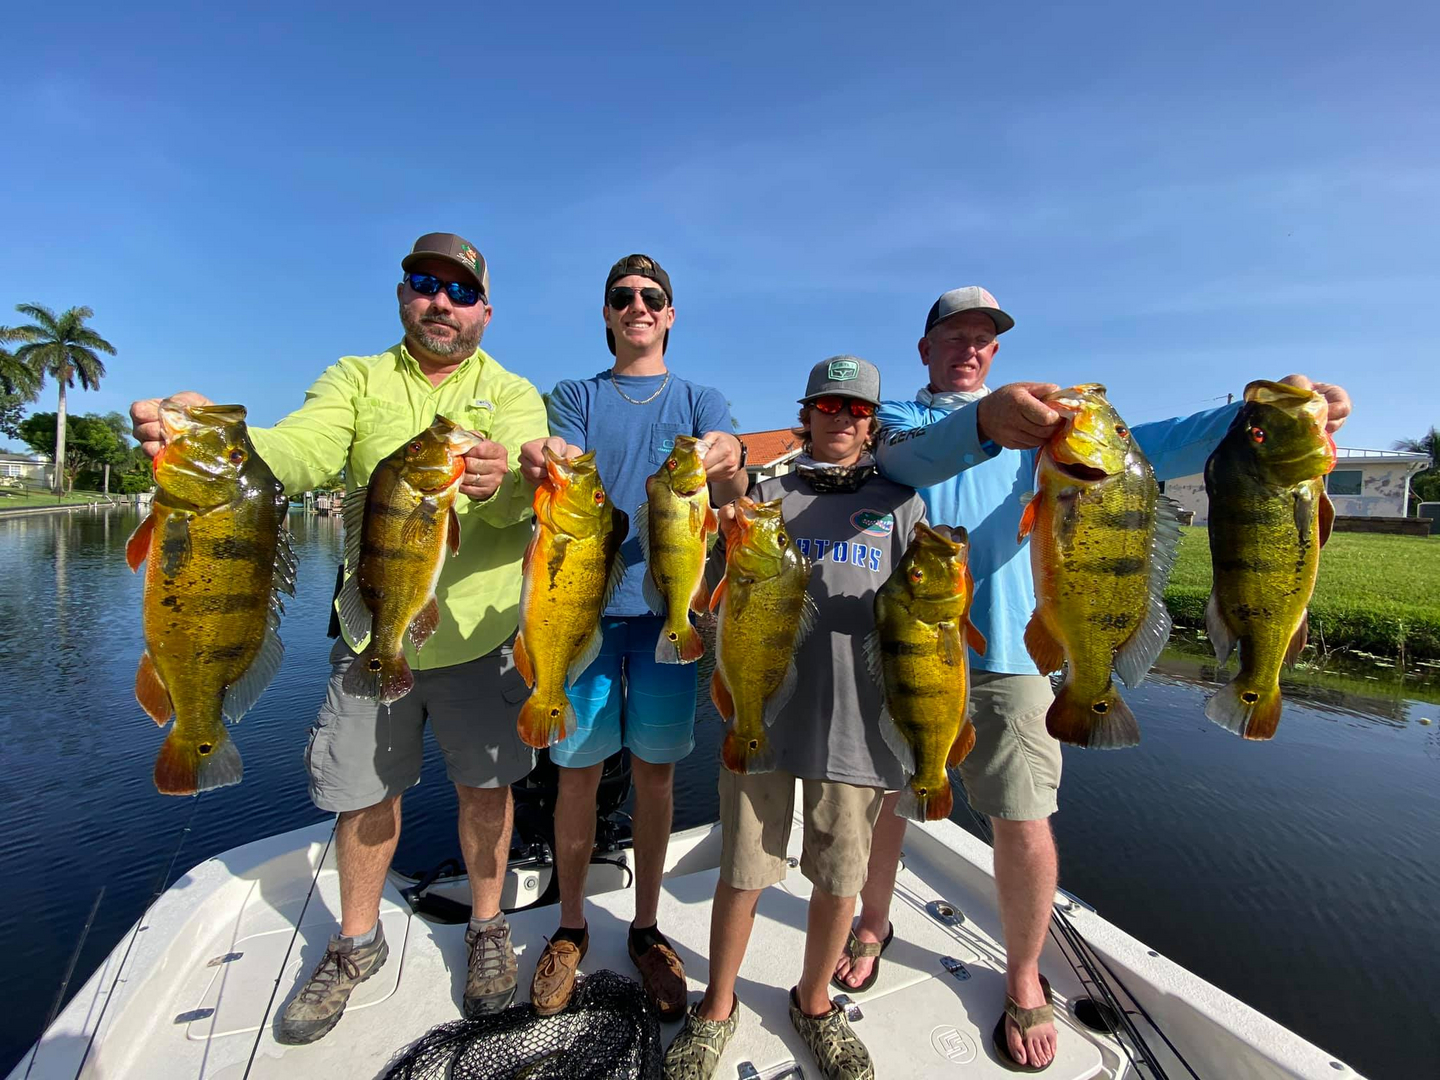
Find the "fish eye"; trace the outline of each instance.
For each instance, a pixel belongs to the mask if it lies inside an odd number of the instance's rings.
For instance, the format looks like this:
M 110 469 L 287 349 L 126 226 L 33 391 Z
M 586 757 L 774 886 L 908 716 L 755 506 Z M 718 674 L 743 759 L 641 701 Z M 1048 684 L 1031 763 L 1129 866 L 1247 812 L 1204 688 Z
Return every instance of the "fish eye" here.
M 412 442 L 409 446 L 409 450 L 413 453 L 419 453 L 422 448 L 421 444 L 418 440 Z
M 1262 443 L 1265 439 L 1265 431 L 1261 428 L 1257 426 L 1252 426 L 1249 430 L 1250 438 L 1256 443 Z
M 1116 433 L 1119 437 L 1124 438 L 1128 437 L 1129 433 L 1127 428 L 1122 424 L 1116 424 L 1115 429 Z
M 913 581 L 920 582 L 924 577 L 924 573 L 922 569 L 917 566 L 910 571 L 910 576 Z
M 780 547 L 785 547 L 789 541 L 788 535 L 783 530 L 777 533 L 777 541 Z
M 673 471 L 677 468 L 678 464 L 675 459 L 672 458 L 667 461 L 666 466 L 667 470 Z
M 598 506 L 604 503 L 606 495 L 603 489 L 596 489 L 593 496 L 595 504 Z
M 244 461 L 246 456 L 244 450 L 239 448 L 231 449 L 229 456 L 229 460 L 233 463 L 238 465 Z

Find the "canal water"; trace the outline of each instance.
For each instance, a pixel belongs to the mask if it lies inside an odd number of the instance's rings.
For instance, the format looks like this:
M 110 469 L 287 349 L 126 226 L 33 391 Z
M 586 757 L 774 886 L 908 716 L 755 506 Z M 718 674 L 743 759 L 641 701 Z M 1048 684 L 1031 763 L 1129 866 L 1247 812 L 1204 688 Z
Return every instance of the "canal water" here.
M 1200 711 L 1213 664 L 1177 653 L 1130 700 L 1143 723 L 1143 745 L 1117 754 L 1066 750 L 1061 813 L 1055 818 L 1063 885 L 1141 940 L 1375 1078 L 1434 1075 L 1440 1056 L 1440 836 L 1440 687 L 1396 680 L 1383 665 L 1308 678 L 1289 691 L 1285 718 L 1273 743 L 1247 744 L 1210 724 Z M 161 734 L 133 700 L 142 581 L 126 567 L 123 544 L 139 518 L 117 509 L 0 520 L 0 797 L 10 809 L 0 842 L 0 1001 L 0 1074 L 12 1067 L 40 1032 L 88 914 L 103 886 L 104 895 L 70 987 L 76 990 L 140 914 L 172 861 L 169 878 L 222 850 L 324 818 L 308 801 L 301 754 L 326 676 L 328 602 L 342 545 L 339 520 L 290 514 L 300 565 L 297 593 L 283 625 L 286 659 L 274 684 L 234 733 L 245 762 L 245 783 L 196 801 L 156 795 L 150 775 Z M 398 867 L 423 870 L 454 853 L 454 794 L 432 746 L 421 786 L 408 794 Z M 719 724 L 712 714 L 699 725 L 697 750 L 678 770 L 676 828 L 714 821 Z

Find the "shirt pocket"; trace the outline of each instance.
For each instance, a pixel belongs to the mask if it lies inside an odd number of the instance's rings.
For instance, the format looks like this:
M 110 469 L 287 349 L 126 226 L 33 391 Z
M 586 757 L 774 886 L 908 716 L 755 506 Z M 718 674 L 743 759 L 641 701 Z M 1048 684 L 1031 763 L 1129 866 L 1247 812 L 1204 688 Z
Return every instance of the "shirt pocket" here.
M 684 425 L 669 423 L 653 423 L 651 427 L 650 450 L 650 463 L 657 466 L 664 464 L 674 447 L 676 435 L 689 434 L 689 429 Z
M 407 431 L 409 410 L 406 402 L 374 397 L 361 397 L 356 402 L 355 434 L 352 452 L 356 460 L 383 460 L 414 433 Z
M 472 431 L 489 440 L 494 423 L 495 413 L 493 402 L 487 398 L 474 397 L 456 405 L 453 410 L 445 413 L 453 421 L 468 430 Z

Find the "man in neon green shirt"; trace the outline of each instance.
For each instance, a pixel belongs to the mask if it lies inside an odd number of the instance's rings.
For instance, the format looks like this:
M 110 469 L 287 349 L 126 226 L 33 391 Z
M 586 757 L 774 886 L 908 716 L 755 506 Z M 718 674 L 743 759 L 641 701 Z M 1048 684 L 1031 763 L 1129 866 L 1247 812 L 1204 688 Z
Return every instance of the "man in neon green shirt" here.
M 469 968 L 464 1003 L 467 1016 L 502 1010 L 514 998 L 516 963 L 500 902 L 513 814 L 509 785 L 531 771 L 534 753 L 519 740 L 515 720 L 527 690 L 513 663 L 510 643 L 517 625 L 522 557 L 531 533 L 531 489 L 521 479 L 518 462 L 521 444 L 548 435 L 542 398 L 528 381 L 506 371 L 478 346 L 490 317 L 488 268 L 476 249 L 457 235 L 438 233 L 422 236 L 402 262 L 404 278 L 396 288 L 405 340 L 375 356 L 341 358 L 318 377 L 300 408 L 269 429 L 249 429 L 256 448 L 289 492 L 308 490 L 345 469 L 350 485 L 364 485 L 377 464 L 441 414 L 485 438 L 468 454 L 457 507 L 461 549 L 446 560 L 436 589 L 441 624 L 419 653 L 404 643 L 417 686 L 388 708 L 343 694 L 340 682 L 363 642 L 340 639 L 332 650 L 330 683 L 306 752 L 312 799 L 320 809 L 339 813 L 335 837 L 341 892 L 341 925 L 316 969 L 285 1008 L 278 1031 L 281 1041 L 304 1044 L 321 1038 L 339 1022 L 352 988 L 383 965 L 388 954 L 378 907 L 399 834 L 402 792 L 420 778 L 424 724 L 431 723 L 459 797 L 459 834 L 473 895 Z M 135 435 L 152 458 L 162 445 L 157 398 L 131 404 Z M 175 396 L 192 404 L 207 400 L 189 392 Z

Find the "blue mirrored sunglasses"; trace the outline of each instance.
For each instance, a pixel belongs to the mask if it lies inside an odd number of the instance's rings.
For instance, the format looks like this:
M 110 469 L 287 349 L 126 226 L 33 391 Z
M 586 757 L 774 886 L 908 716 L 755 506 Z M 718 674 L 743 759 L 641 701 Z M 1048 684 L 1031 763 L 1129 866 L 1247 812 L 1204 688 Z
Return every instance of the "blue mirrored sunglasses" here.
M 444 281 L 433 275 L 424 273 L 410 273 L 404 278 L 411 289 L 423 295 L 434 296 L 444 289 L 451 302 L 458 306 L 466 307 L 475 305 L 482 297 L 478 288 L 471 284 L 455 281 Z

